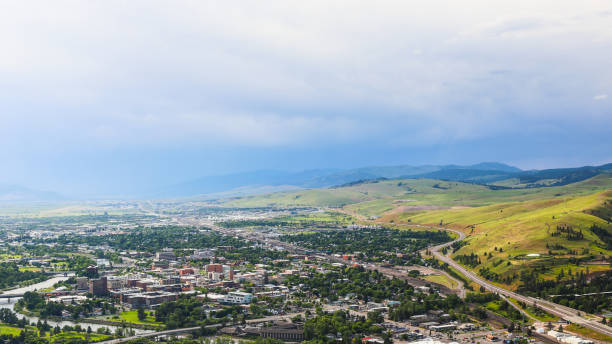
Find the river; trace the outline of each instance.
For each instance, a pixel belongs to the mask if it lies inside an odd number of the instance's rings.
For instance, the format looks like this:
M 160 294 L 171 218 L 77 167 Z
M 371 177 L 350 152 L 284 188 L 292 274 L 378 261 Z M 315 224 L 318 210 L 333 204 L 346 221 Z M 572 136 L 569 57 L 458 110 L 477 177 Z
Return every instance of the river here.
M 28 291 L 32 291 L 44 289 L 52 287 L 55 283 L 66 280 L 70 277 L 57 276 L 45 281 L 5 292 L 3 295 L 22 294 Z M 109 328 L 113 333 L 119 326 L 114 326 L 85 323 L 79 323 L 67 320 L 55 321 L 48 319 L 47 323 L 54 327 L 57 325 L 61 328 L 66 325 L 73 326 L 77 324 L 86 329 L 89 325 L 94 332 L 98 329 L 104 327 Z M 7 308 L 13 310 L 15 304 L 20 297 L 17 297 L 9 299 L 5 298 L 0 298 L 0 308 Z M 18 317 L 22 318 L 24 317 L 31 323 L 37 323 L 40 318 L 32 316 L 27 316 L 17 313 Z M 153 331 L 133 328 L 136 334 L 148 333 Z

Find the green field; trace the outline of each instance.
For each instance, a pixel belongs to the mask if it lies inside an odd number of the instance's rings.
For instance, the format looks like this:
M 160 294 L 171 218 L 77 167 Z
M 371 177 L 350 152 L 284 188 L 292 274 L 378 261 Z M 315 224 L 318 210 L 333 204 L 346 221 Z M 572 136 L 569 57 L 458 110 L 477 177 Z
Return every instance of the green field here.
M 571 332 L 593 339 L 594 339 L 609 343 L 612 343 L 612 337 L 605 335 L 599 333 L 587 328 L 581 326 L 576 324 L 570 324 L 565 327 L 565 330 Z
M 398 182 L 383 181 L 372 183 L 366 183 L 348 187 L 304 190 L 300 191 L 281 192 L 269 194 L 259 195 L 227 200 L 223 205 L 234 207 L 277 207 L 300 206 L 331 207 L 340 207 L 350 204 L 382 198 L 394 197 L 398 197 L 405 194 L 410 191 L 405 187 L 397 186 Z
M 150 311 L 145 311 L 147 314 L 146 320 L 142 321 L 138 319 L 137 310 L 131 310 L 133 311 L 129 311 L 123 312 L 119 315 L 120 319 L 130 323 L 140 324 L 161 325 L 161 323 L 155 321 L 155 317 L 150 315 Z M 111 320 L 115 320 L 113 319 L 108 319 Z
M 78 216 L 83 216 L 100 215 L 105 212 L 109 215 L 141 214 L 142 211 L 132 206 L 119 207 L 115 206 L 110 206 L 104 203 L 94 204 L 88 204 L 73 202 L 34 202 L 21 204 L 17 203 L 13 204 L 9 203 L 0 204 L 0 216 L 4 216 L 18 218 L 56 218 Z
M 552 198 L 587 195 L 600 191 L 612 189 L 612 175 L 600 175 L 588 180 L 563 186 L 556 187 L 521 189 L 492 190 L 487 186 L 458 182 L 450 182 L 427 179 L 388 180 L 359 184 L 345 187 L 316 189 L 265 194 L 225 200 L 221 203 L 225 206 L 240 207 L 282 207 L 303 206 L 326 207 L 343 207 L 347 210 L 365 216 L 380 216 L 389 211 L 399 208 L 402 213 L 416 213 L 429 212 L 428 207 L 477 207 L 501 203 L 548 199 Z
M 50 343 L 64 343 L 71 339 L 77 339 L 88 340 L 88 342 L 97 342 L 105 340 L 111 337 L 110 336 L 96 333 L 91 333 L 75 332 L 69 331 L 71 332 L 63 332 L 59 334 L 54 335 L 50 337 Z
M 19 267 L 19 271 L 32 271 L 36 272 L 41 271 L 41 268 L 37 267 Z
M 458 287 L 458 283 L 454 280 L 450 278 L 445 275 L 439 274 L 441 275 L 431 275 L 423 276 L 422 279 L 439 284 L 443 285 L 451 289 L 455 289 Z
M 11 335 L 17 337 L 23 330 L 24 329 L 12 327 L 7 325 L 0 325 L 0 335 Z
M 335 211 L 317 212 L 287 215 L 264 219 L 250 220 L 224 221 L 221 225 L 234 228 L 258 228 L 262 227 L 291 228 L 299 228 L 303 229 L 310 228 L 337 228 L 356 223 L 356 219 L 349 215 Z
M 509 301 L 513 303 L 524 311 L 532 317 L 540 321 L 547 322 L 554 322 L 560 319 L 559 318 L 540 309 L 536 309 L 531 305 L 524 305 L 525 307 L 520 303 L 516 299 L 508 298 Z

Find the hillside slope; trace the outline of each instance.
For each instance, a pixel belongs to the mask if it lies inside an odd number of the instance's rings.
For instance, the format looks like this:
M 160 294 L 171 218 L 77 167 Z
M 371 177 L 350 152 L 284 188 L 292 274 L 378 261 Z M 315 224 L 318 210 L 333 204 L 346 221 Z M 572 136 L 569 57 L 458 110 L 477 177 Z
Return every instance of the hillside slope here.
M 343 207 L 360 215 L 369 216 L 381 216 L 387 211 L 394 210 L 402 207 L 408 211 L 418 211 L 419 207 L 424 206 L 450 207 L 457 206 L 481 206 L 504 202 L 522 201 L 560 197 L 585 195 L 612 189 L 612 176 L 606 174 L 580 182 L 562 186 L 538 188 L 493 190 L 487 186 L 475 184 L 425 179 L 378 180 L 356 183 L 343 187 L 304 190 L 274 193 L 221 200 L 220 203 L 226 206 L 241 207 L 276 207 L 299 206 L 330 207 Z
M 378 223 L 402 225 L 421 224 L 438 226 L 442 225 L 463 231 L 468 235 L 464 245 L 454 252 L 455 259 L 498 283 L 516 287 L 520 272 L 537 267 L 544 278 L 554 278 L 561 269 L 572 269 L 576 272 L 586 270 L 584 263 L 604 260 L 612 254 L 612 174 L 602 174 L 583 181 L 561 186 L 519 189 L 492 189 L 483 185 L 426 179 L 383 180 L 358 183 L 343 187 L 278 193 L 229 200 L 223 205 L 241 207 L 292 206 L 342 207 L 345 212 L 370 218 Z M 610 269 L 608 264 L 589 264 L 590 271 Z

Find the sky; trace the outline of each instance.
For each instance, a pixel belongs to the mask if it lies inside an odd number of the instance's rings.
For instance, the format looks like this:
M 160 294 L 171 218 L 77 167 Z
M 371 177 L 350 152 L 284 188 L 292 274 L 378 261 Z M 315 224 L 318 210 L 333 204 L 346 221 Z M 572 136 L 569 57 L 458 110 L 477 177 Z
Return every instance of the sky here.
M 349 168 L 374 165 L 465 164 L 496 160 L 527 169 L 595 165 L 612 161 L 612 5 L 610 1 L 346 1 L 68 1 L 0 2 L 0 184 L 13 184 L 77 195 L 131 193 L 205 176 L 263 169 L 297 170 L 319 168 Z

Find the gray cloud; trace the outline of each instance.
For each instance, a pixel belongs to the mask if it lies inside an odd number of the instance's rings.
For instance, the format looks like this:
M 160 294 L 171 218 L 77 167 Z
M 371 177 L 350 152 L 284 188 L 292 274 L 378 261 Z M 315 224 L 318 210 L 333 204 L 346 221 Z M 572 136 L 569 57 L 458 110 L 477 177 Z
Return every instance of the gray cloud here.
M 198 147 L 290 147 L 376 144 L 411 148 L 513 136 L 535 128 L 557 131 L 582 129 L 574 135 L 590 135 L 590 128 L 612 126 L 610 102 L 602 102 L 612 79 L 612 28 L 609 24 L 610 1 L 593 1 L 583 5 L 572 1 L 501 1 L 492 6 L 489 1 L 383 1 L 374 3 L 349 1 L 215 2 L 179 1 L 68 1 L 40 2 L 35 5 L 16 2 L 0 5 L 0 144 L 17 148 L 26 157 L 29 150 L 66 151 L 87 149 L 92 152 L 123 148 Z

